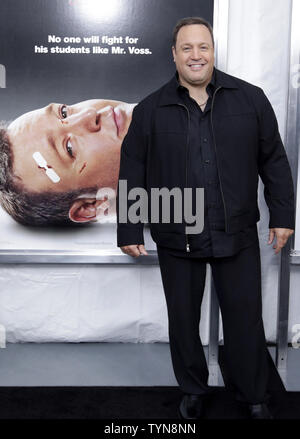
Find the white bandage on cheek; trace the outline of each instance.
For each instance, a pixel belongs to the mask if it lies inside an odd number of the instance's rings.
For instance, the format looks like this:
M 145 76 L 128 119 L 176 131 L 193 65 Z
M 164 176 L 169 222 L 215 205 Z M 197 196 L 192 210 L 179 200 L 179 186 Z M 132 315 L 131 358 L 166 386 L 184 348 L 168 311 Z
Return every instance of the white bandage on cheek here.
M 49 168 L 46 161 L 40 152 L 34 152 L 32 156 L 36 163 L 41 167 L 45 169 L 47 175 L 53 183 L 56 183 L 60 181 L 60 178 L 56 172 L 51 168 Z
M 60 181 L 60 177 L 58 175 L 53 169 L 49 168 L 46 171 L 46 175 L 55 183 L 59 182 Z

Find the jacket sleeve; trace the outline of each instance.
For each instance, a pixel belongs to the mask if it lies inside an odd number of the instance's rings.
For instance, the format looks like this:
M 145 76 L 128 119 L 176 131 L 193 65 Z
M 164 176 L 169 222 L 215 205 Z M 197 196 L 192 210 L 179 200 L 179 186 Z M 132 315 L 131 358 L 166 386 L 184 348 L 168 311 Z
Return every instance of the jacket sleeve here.
M 117 219 L 117 246 L 134 245 L 144 244 L 143 230 L 144 224 L 140 221 L 135 224 L 128 221 L 128 211 L 130 207 L 137 200 L 128 200 L 128 194 L 131 189 L 137 187 L 146 189 L 146 168 L 147 146 L 147 137 L 142 128 L 142 111 L 139 103 L 134 109 L 132 115 L 132 120 L 127 133 L 123 141 L 121 148 L 119 177 L 117 191 L 116 205 Z M 120 206 L 123 205 L 122 212 L 126 211 L 126 222 L 123 221 L 124 214 L 120 219 Z M 126 190 L 120 190 L 121 179 L 122 181 L 126 180 Z
M 259 134 L 260 138 L 258 158 L 258 168 L 259 174 L 264 184 L 264 196 L 270 213 L 269 228 L 281 227 L 286 228 L 295 229 L 295 210 L 294 189 L 290 166 L 288 160 L 279 132 L 277 120 L 273 109 L 268 99 L 262 90 L 260 90 L 262 95 L 261 102 L 261 109 L 259 118 L 260 126 Z

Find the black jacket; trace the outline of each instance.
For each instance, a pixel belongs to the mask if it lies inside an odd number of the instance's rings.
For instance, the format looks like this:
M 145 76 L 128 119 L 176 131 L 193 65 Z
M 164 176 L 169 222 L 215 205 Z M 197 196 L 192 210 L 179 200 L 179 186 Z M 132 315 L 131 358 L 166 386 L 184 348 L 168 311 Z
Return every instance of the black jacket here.
M 262 89 L 225 73 L 215 69 L 216 87 L 212 100 L 211 114 L 210 118 L 225 216 L 225 232 L 231 234 L 255 224 L 260 218 L 257 201 L 258 175 L 264 183 L 264 196 L 270 212 L 269 228 L 280 227 L 295 229 L 295 206 L 293 182 L 287 156 L 279 134 L 277 120 L 271 105 Z M 185 231 L 186 223 L 151 223 L 150 188 L 161 188 L 186 187 L 189 140 L 189 110 L 178 98 L 176 91 L 177 82 L 175 76 L 159 89 L 142 100 L 133 110 L 132 121 L 127 134 L 124 139 L 121 150 L 119 180 L 127 180 L 128 193 L 133 187 L 144 187 L 149 195 L 149 220 L 151 236 L 157 244 L 180 249 L 187 249 L 188 237 Z M 143 244 L 143 223 L 119 223 L 119 206 L 120 196 L 118 184 L 117 203 L 117 245 Z M 136 201 L 127 201 L 128 208 Z

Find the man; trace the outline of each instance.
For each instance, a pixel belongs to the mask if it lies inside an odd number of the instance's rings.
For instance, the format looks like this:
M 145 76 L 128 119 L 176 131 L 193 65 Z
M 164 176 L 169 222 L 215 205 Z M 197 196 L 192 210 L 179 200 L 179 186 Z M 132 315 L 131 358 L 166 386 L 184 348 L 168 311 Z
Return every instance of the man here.
M 174 29 L 172 50 L 177 72 L 170 81 L 135 107 L 130 128 L 122 144 L 119 180 L 127 180 L 128 192 L 134 187 L 144 187 L 148 192 L 154 187 L 204 188 L 204 230 L 197 234 L 186 234 L 185 223 L 150 223 L 151 234 L 156 244 L 168 311 L 170 348 L 175 375 L 181 389 L 185 394 L 179 408 L 181 417 L 192 419 L 202 417 L 205 398 L 212 391 L 207 384 L 208 371 L 199 334 L 200 307 L 205 283 L 206 263 L 210 263 L 222 314 L 225 358 L 238 400 L 247 404 L 251 418 L 272 418 L 268 405 L 267 383 L 268 375 L 267 349 L 262 318 L 260 251 L 256 223 L 260 218 L 257 202 L 258 175 L 263 179 L 265 197 L 270 213 L 269 245 L 276 239 L 275 254 L 285 245 L 294 228 L 294 190 L 289 164 L 279 135 L 277 121 L 270 103 L 260 88 L 217 70 L 214 66 L 214 42 L 211 25 L 201 18 L 191 17 L 179 21 Z M 118 244 L 122 251 L 134 257 L 147 254 L 143 239 L 143 223 L 120 222 L 118 208 L 124 202 L 117 194 Z M 127 201 L 130 209 L 134 201 Z
M 109 187 L 113 193 L 117 189 L 121 144 L 130 124 L 134 104 L 111 100 L 93 99 L 70 105 L 53 103 L 22 115 L 0 130 L 0 204 L 15 220 L 25 225 L 40 225 L 86 223 L 97 220 L 101 215 L 101 209 L 107 213 L 107 202 L 103 197 L 96 199 L 99 188 Z M 114 213 L 114 199 L 111 204 L 110 213 Z

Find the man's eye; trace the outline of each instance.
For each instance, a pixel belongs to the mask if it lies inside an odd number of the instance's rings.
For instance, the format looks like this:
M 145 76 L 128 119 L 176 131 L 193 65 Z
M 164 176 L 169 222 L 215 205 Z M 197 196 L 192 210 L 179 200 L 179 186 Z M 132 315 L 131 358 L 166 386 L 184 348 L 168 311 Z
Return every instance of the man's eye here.
M 66 144 L 66 149 L 68 153 L 71 157 L 75 157 L 73 155 L 73 150 L 72 145 L 69 139 Z
M 60 108 L 60 116 L 65 119 L 68 116 L 67 107 L 66 105 L 62 105 Z

